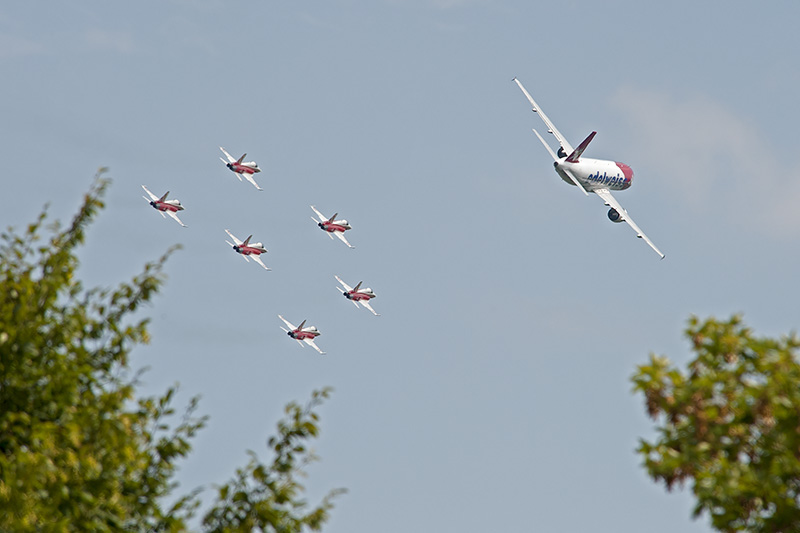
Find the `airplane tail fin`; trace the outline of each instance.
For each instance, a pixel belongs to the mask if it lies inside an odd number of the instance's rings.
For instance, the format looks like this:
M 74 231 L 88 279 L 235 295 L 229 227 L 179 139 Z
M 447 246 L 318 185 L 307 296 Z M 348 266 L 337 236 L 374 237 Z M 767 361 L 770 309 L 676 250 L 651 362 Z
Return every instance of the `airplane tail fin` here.
M 242 246 L 246 246 L 248 245 L 250 240 L 252 237 L 252 235 L 249 235 L 242 244 Z
M 246 156 L 246 153 L 242 155 L 237 161 L 238 164 L 241 164 Z
M 167 191 L 160 199 L 159 201 L 161 202 L 165 202 L 169 194 L 169 191 Z
M 297 330 L 302 330 L 306 322 L 306 320 L 303 320 L 297 328 Z
M 584 150 L 588 147 L 589 144 L 596 134 L 598 132 L 594 131 L 566 158 L 566 162 L 573 163 L 577 163 Z
M 353 290 L 356 291 L 358 291 L 360 287 L 363 282 L 361 281 L 360 280 L 356 286 L 355 286 Z

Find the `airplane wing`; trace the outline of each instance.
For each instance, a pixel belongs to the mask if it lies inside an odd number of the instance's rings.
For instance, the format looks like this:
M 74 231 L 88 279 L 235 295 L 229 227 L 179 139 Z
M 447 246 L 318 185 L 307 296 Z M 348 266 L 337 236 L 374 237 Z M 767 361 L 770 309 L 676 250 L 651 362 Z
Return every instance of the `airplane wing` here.
M 291 331 L 292 329 L 292 331 L 296 329 L 296 326 L 295 326 L 288 321 L 279 314 L 278 316 Z
M 529 101 L 534 112 L 540 116 L 546 125 L 549 133 L 553 134 L 565 152 L 568 154 L 572 153 L 574 149 L 561 133 L 556 128 L 550 120 L 533 99 L 518 79 L 516 77 L 512 80 L 518 85 Z
M 372 314 L 376 316 L 381 316 L 376 312 L 374 310 L 368 302 L 367 300 L 363 300 L 358 302 L 359 303 L 369 310 Z
M 347 240 L 344 235 L 344 232 L 338 231 L 334 231 L 333 234 L 341 240 L 350 248 L 356 248 L 350 244 Z
M 225 231 L 228 235 L 236 244 L 236 245 L 240 245 L 244 243 L 236 237 L 227 229 L 225 229 Z
M 344 290 L 349 291 L 353 290 L 352 289 L 352 288 L 339 278 L 338 275 L 335 275 L 335 279 L 344 287 Z
M 143 185 L 141 186 L 151 199 L 153 201 L 159 201 L 159 198 L 150 191 Z
M 228 160 L 229 163 L 235 163 L 236 161 L 236 159 L 231 156 L 224 148 L 220 147 L 220 149 L 224 154 Z
M 650 240 L 635 223 L 627 212 L 616 200 L 611 194 L 608 189 L 596 189 L 593 192 L 603 199 L 606 206 L 610 206 L 617 211 L 625 222 L 636 232 L 638 237 L 643 239 L 663 260 L 665 256 Z
M 319 222 L 324 222 L 328 219 L 326 217 L 315 208 L 315 206 L 311 205 L 312 210 L 315 212 L 320 219 Z
M 315 349 L 319 354 L 323 355 L 327 352 L 323 352 L 315 343 L 313 339 L 308 338 L 304 338 L 303 341 L 304 342 Z
M 257 188 L 257 190 L 262 191 L 263 189 L 258 185 L 254 179 L 251 174 L 243 173 L 240 174 L 238 173 L 240 177 L 240 181 L 242 176 L 243 177 Z
M 186 227 L 188 227 L 186 225 L 182 223 L 175 212 L 167 210 L 167 214 L 180 224 L 181 226 Z
M 269 271 L 270 270 L 272 270 L 266 266 L 262 261 L 259 256 L 254 254 L 254 255 L 251 256 L 251 258 L 265 269 Z

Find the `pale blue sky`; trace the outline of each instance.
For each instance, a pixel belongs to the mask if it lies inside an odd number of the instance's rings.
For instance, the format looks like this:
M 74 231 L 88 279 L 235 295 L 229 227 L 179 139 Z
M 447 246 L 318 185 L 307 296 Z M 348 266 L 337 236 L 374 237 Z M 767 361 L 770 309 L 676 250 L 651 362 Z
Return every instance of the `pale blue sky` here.
M 477 0 L 349 1 L 316 2 L 136 2 L 21 3 L 0 9 L 0 57 L 4 192 L 0 205 L 3 226 L 27 224 L 47 201 L 53 217 L 71 217 L 98 166 L 110 166 L 114 184 L 81 257 L 86 285 L 108 285 L 132 276 L 176 242 L 185 246 L 167 265 L 168 283 L 147 313 L 153 317 L 151 345 L 134 351 L 134 365 L 147 365 L 146 394 L 180 381 L 182 401 L 201 393 L 201 411 L 212 416 L 178 478 L 186 489 L 225 481 L 251 448 L 267 459 L 265 445 L 284 404 L 328 384 L 337 390 L 322 410 L 321 461 L 309 470 L 311 500 L 333 487 L 348 487 L 325 531 L 355 533 L 529 531 L 708 532 L 707 517 L 692 522 L 689 491 L 668 494 L 647 479 L 634 452 L 639 437 L 653 435 L 640 398 L 631 395 L 629 377 L 652 350 L 684 363 L 690 355 L 681 333 L 690 314 L 726 316 L 739 311 L 759 333 L 777 335 L 797 328 L 800 182 L 794 159 L 797 117 L 796 3 L 706 2 L 493 2 Z M 573 145 L 597 129 L 586 156 L 624 161 L 635 170 L 634 184 L 616 197 L 667 256 L 663 262 L 626 226 L 609 223 L 603 203 L 561 182 L 531 129 L 543 127 L 514 83 L 516 75 Z M 310 220 L 309 203 L 350 220 L 352 250 L 322 234 Z M 262 193 L 236 179 L 218 160 L 220 146 L 260 163 Z M 264 242 L 271 273 L 239 259 L 226 245 L 224 229 Z M 301 348 L 279 330 L 278 312 L 296 323 L 306 318 L 323 332 L 317 343 L 328 355 Z M 183 201 L 185 229 L 159 216 L 141 198 L 140 184 Z M 377 293 L 375 318 L 335 293 L 335 273 L 352 285 L 361 279 Z

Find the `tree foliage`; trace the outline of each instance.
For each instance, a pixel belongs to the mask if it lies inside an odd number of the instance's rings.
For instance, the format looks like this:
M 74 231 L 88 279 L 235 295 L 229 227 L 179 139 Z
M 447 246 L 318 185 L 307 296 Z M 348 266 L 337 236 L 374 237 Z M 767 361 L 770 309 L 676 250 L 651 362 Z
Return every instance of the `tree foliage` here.
M 640 366 L 632 377 L 635 391 L 643 393 L 648 414 L 658 422 L 658 438 L 652 442 L 642 439 L 638 451 L 650 476 L 656 481 L 664 482 L 667 488 L 690 481 L 696 498 L 695 517 L 708 511 L 714 528 L 720 531 L 800 532 L 800 365 L 797 358 L 800 341 L 794 334 L 778 339 L 757 337 L 742 322 L 741 317 L 735 316 L 727 321 L 690 319 L 686 334 L 696 355 L 684 373 L 672 365 L 667 358 L 651 355 L 649 364 Z
M 136 398 L 137 373 L 132 375 L 128 360 L 132 347 L 148 341 L 147 319 L 133 320 L 138 308 L 151 300 L 163 282 L 163 265 L 169 254 L 146 266 L 141 274 L 114 289 L 85 289 L 75 275 L 78 264 L 76 248 L 84 242 L 86 228 L 103 206 L 101 199 L 110 182 L 99 175 L 70 226 L 64 229 L 56 222 L 45 228 L 46 210 L 19 236 L 12 228 L 2 234 L 0 249 L 0 531 L 183 531 L 198 502 L 196 491 L 176 495 L 176 462 L 191 451 L 190 439 L 203 427 L 206 418 L 194 416 L 198 399 L 193 398 L 175 425 L 171 402 L 176 386 L 159 396 Z M 279 424 L 279 435 L 270 441 L 278 457 L 266 467 L 253 458 L 247 468 L 238 472 L 235 494 L 242 494 L 255 505 L 219 519 L 206 518 L 207 530 L 234 531 L 247 513 L 263 516 L 271 505 L 281 518 L 275 522 L 245 522 L 266 531 L 300 531 L 304 525 L 317 530 L 327 516 L 335 490 L 318 506 L 307 512 L 296 477 L 313 455 L 305 449 L 304 441 L 318 434 L 317 415 L 312 409 L 329 393 L 317 392 L 305 410 L 292 403 L 287 409 L 290 419 Z M 222 496 L 208 516 L 229 503 L 233 500 Z M 46 228 L 52 235 L 48 240 L 42 237 Z

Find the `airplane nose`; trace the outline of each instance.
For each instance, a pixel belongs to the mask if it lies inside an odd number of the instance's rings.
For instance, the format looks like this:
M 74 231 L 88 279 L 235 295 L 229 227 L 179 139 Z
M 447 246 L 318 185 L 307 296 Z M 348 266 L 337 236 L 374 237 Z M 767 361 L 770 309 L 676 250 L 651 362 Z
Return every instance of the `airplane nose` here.
M 623 163 L 616 162 L 616 164 L 620 169 L 623 173 L 625 180 L 625 185 L 622 189 L 626 189 L 631 186 L 633 177 L 633 171 L 630 166 Z

